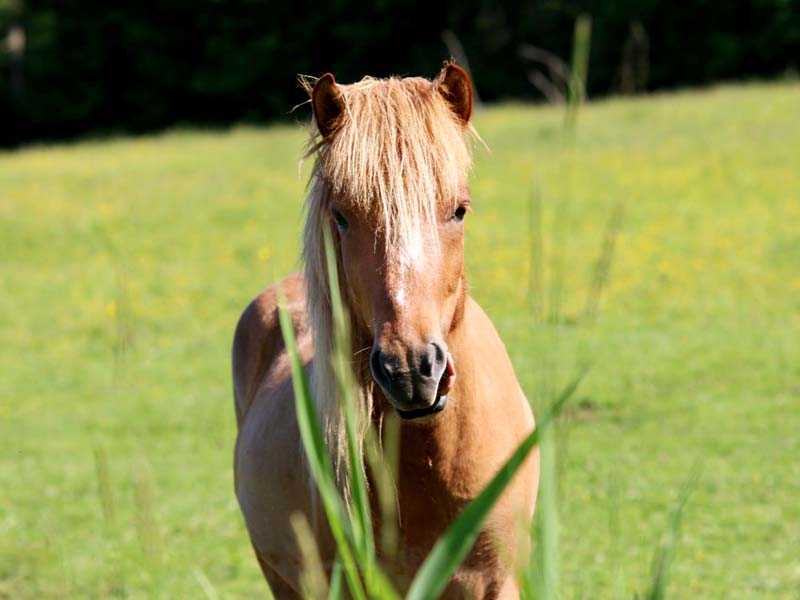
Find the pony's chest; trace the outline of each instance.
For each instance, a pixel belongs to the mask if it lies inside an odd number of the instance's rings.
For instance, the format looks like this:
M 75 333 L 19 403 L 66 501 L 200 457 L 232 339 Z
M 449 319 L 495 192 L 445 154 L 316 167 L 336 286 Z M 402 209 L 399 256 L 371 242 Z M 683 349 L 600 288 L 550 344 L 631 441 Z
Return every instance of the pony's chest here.
M 408 469 L 401 465 L 397 485 L 398 496 L 397 501 L 399 537 L 409 560 L 423 560 L 435 543 L 465 508 L 481 491 L 492 474 L 491 469 L 469 468 L 469 464 L 457 469 L 439 469 L 434 465 L 426 469 Z M 472 554 L 491 555 L 496 541 L 501 542 L 511 522 L 510 513 L 507 506 L 507 499 L 503 498 L 488 516 Z
M 499 589 L 509 574 L 506 563 L 508 557 L 504 555 L 513 544 L 504 534 L 508 529 L 506 525 L 499 522 L 496 515 L 492 515 L 486 522 L 470 552 L 451 578 L 450 584 L 441 597 L 445 599 L 495 598 L 493 591 Z M 403 587 L 409 585 L 436 543 L 452 520 L 448 522 L 428 519 L 423 522 L 409 519 L 401 522 L 399 543 L 394 560 L 382 560 L 395 581 Z

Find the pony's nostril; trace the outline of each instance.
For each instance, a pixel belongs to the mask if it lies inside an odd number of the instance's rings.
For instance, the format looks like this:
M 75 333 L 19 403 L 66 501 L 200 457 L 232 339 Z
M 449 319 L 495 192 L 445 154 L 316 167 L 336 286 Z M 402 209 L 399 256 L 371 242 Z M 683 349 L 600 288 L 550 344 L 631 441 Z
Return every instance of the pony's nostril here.
M 446 359 L 446 352 L 440 343 L 432 342 L 427 345 L 426 350 L 420 359 L 418 368 L 421 376 L 428 378 L 437 378 L 442 374 Z
M 443 345 L 439 343 L 434 342 L 431 344 L 434 348 L 435 352 L 435 364 L 438 366 L 444 365 L 447 357 L 447 353 Z
M 385 381 L 387 378 L 381 359 L 381 354 L 379 350 L 373 350 L 370 357 L 370 364 L 373 375 L 376 379 Z
M 421 376 L 426 377 L 431 377 L 433 372 L 435 361 L 436 363 L 435 353 L 435 349 L 433 348 L 433 344 L 429 344 L 420 358 L 418 369 Z
M 390 378 L 392 377 L 395 371 L 394 365 L 392 363 L 389 359 L 382 359 L 381 362 L 381 366 L 385 374 Z
M 371 353 L 371 366 L 374 376 L 386 386 L 390 385 L 396 371 L 396 367 L 393 363 L 392 359 L 381 351 L 376 349 Z

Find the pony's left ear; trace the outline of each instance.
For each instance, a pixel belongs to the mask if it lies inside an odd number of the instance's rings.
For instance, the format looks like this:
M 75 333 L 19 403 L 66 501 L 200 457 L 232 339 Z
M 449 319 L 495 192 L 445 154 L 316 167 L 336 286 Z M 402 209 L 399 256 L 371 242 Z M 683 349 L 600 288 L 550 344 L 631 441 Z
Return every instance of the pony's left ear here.
M 473 102 L 472 82 L 467 72 L 455 62 L 447 62 L 434 82 L 434 87 L 444 98 L 463 125 L 467 125 L 471 117 Z
M 344 100 L 334 77 L 331 73 L 326 73 L 315 82 L 311 95 L 314 118 L 318 129 L 323 138 L 329 137 L 334 131 L 344 110 Z

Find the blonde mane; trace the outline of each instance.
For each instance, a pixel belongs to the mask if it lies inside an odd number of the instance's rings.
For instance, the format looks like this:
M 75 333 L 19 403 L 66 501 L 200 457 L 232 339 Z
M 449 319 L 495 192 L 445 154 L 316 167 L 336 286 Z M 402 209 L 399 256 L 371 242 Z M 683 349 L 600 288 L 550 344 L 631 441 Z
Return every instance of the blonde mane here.
M 471 165 L 469 137 L 473 130 L 459 121 L 436 86 L 442 83 L 419 78 L 376 79 L 369 77 L 350 85 L 339 85 L 345 107 L 332 135 L 324 140 L 316 128 L 311 132 L 308 155 L 315 158 L 306 204 L 303 257 L 305 265 L 308 313 L 314 337 L 315 353 L 311 374 L 312 388 L 340 487 L 349 500 L 346 442 L 331 361 L 333 343 L 331 303 L 327 277 L 323 228 L 331 226 L 329 207 L 333 198 L 346 198 L 348 206 L 369 216 L 384 234 L 385 244 L 402 248 L 426 227 L 434 227 L 440 211 L 454 209 L 464 193 L 465 179 Z M 359 353 L 358 340 L 355 335 L 350 353 L 358 389 L 356 397 L 359 412 L 361 440 L 369 425 L 373 404 L 373 386 L 367 363 L 368 351 Z M 356 332 L 356 324 L 348 307 L 348 294 L 343 282 L 340 292 L 351 322 L 351 331 Z M 300 82 L 311 93 L 313 80 L 304 79 Z

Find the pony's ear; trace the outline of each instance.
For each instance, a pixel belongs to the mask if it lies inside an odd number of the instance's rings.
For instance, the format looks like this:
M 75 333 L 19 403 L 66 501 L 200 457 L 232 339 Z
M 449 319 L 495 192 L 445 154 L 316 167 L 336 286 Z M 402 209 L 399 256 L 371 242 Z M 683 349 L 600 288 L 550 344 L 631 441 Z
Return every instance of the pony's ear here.
M 323 138 L 327 138 L 336 128 L 338 121 L 344 110 L 344 103 L 342 95 L 336 83 L 334 76 L 330 73 L 326 73 L 316 81 L 311 94 L 314 118 L 318 129 Z
M 456 115 L 464 125 L 468 124 L 472 113 L 473 96 L 471 79 L 465 70 L 454 62 L 447 62 L 433 84 L 437 91 L 442 95 Z

